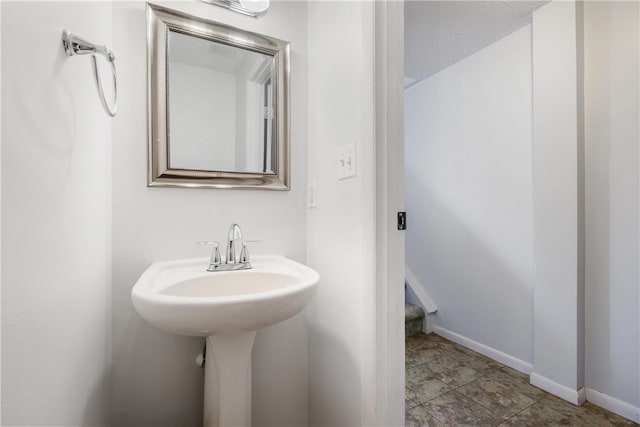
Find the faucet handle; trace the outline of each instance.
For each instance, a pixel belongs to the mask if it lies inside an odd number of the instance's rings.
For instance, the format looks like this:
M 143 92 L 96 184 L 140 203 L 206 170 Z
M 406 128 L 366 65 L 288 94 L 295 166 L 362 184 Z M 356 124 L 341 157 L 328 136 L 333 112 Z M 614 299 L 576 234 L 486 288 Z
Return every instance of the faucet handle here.
M 240 264 L 241 263 L 248 263 L 250 260 L 248 248 L 248 243 L 263 243 L 263 241 L 261 240 L 243 240 L 242 243 L 242 247 L 239 259 Z
M 247 246 L 248 245 L 248 241 L 242 241 L 242 247 L 239 258 L 239 262 L 242 263 L 248 263 L 249 261 L 249 254 Z
M 209 245 L 213 246 L 213 248 L 210 259 L 210 266 L 216 266 L 221 264 L 221 257 L 219 249 L 219 246 L 220 242 L 218 241 L 200 241 L 196 243 L 199 245 Z

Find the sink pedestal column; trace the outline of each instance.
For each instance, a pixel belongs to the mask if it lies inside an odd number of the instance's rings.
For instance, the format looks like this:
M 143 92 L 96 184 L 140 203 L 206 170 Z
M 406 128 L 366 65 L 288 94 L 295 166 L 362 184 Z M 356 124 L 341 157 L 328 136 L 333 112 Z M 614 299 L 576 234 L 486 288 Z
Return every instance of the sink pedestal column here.
M 206 337 L 206 353 L 204 387 L 204 427 L 226 427 L 230 426 L 245 427 L 251 427 L 251 353 L 256 331 L 249 332 L 222 333 Z

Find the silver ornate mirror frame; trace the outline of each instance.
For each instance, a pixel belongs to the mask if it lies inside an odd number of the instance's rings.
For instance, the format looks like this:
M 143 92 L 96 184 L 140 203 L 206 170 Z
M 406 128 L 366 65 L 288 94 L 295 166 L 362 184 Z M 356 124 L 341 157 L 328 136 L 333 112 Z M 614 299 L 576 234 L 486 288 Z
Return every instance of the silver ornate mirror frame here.
M 159 186 L 201 188 L 288 190 L 290 184 L 289 111 L 290 46 L 288 42 L 211 21 L 155 5 L 147 4 L 147 54 L 148 94 L 147 104 L 148 114 L 148 186 Z M 170 30 L 235 47 L 273 56 L 275 65 L 275 106 L 274 137 L 276 153 L 274 173 L 252 173 L 170 169 L 168 161 L 168 99 L 167 86 L 168 35 Z

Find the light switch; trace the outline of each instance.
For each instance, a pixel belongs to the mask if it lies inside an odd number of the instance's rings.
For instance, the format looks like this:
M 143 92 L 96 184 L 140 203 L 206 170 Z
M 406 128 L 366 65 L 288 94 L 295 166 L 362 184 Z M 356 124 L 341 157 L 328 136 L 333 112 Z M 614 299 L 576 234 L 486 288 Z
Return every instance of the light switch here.
M 356 165 L 355 148 L 355 144 L 348 144 L 343 146 L 338 149 L 338 179 L 341 180 L 356 176 Z

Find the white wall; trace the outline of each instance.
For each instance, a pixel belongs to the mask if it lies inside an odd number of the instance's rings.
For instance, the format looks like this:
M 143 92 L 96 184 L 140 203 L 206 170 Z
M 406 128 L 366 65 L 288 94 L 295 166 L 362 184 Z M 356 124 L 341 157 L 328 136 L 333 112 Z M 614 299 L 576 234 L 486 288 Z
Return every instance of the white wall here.
M 308 264 L 319 272 L 321 277 L 317 294 L 309 309 L 309 419 L 312 426 L 342 426 L 373 425 L 375 389 L 374 351 L 375 311 L 374 242 L 375 231 L 374 172 L 373 44 L 374 30 L 373 2 L 326 2 L 309 2 L 307 15 L 309 88 L 308 99 L 308 178 L 317 182 L 317 207 L 308 211 Z M 357 157 L 357 177 L 338 182 L 337 148 L 355 142 Z
M 2 425 L 108 425 L 110 347 L 111 223 L 111 120 L 103 110 L 94 85 L 89 57 L 66 58 L 61 45 L 62 28 L 66 28 L 96 43 L 111 44 L 111 7 L 110 3 L 2 2 L 2 248 Z
M 205 67 L 172 61 L 171 66 L 169 113 L 171 130 L 169 167 L 176 168 L 227 171 L 236 170 L 235 147 L 239 142 L 236 138 L 236 116 L 237 112 L 236 97 L 236 78 L 234 74 Z M 244 105 L 244 101 L 238 103 Z
M 639 184 L 638 143 L 640 136 L 638 121 L 640 100 L 639 73 L 640 8 L 638 2 L 585 2 L 585 50 L 586 220 L 586 387 L 607 396 L 604 400 L 595 402 L 630 417 L 635 413 L 635 420 L 640 422 L 640 349 L 639 240 Z M 592 400 L 592 394 L 588 390 L 587 399 Z
M 193 361 L 202 348 L 203 340 L 165 334 L 143 321 L 135 312 L 130 301 L 130 290 L 138 277 L 150 263 L 155 261 L 208 255 L 207 250 L 193 243 L 200 240 L 225 239 L 229 223 L 240 223 L 246 238 L 263 240 L 250 248 L 253 254 L 268 253 L 282 254 L 302 262 L 306 261 L 306 223 L 305 204 L 307 151 L 306 4 L 301 2 L 273 2 L 267 14 L 257 20 L 201 2 L 170 3 L 166 4 L 195 15 L 291 41 L 291 127 L 292 189 L 288 192 L 154 188 L 146 187 L 147 147 L 146 116 L 146 44 L 145 3 L 141 2 L 114 2 L 114 49 L 119 60 L 120 110 L 113 129 L 113 376 L 114 379 L 112 426 L 196 426 L 202 423 L 202 371 Z M 307 342 L 303 313 L 291 319 L 258 332 L 253 351 L 253 425 L 294 426 L 307 425 Z
M 438 326 L 523 361 L 524 366 L 532 363 L 533 292 L 532 140 L 531 27 L 529 25 L 419 83 L 405 90 L 405 181 L 408 227 L 406 238 L 406 262 L 439 307 L 434 321 Z
M 581 289 L 583 285 L 580 271 L 581 255 L 581 158 L 578 129 L 578 79 L 579 75 L 577 51 L 578 29 L 576 3 L 572 1 L 550 2 L 533 12 L 533 79 L 534 123 L 533 128 L 535 245 L 536 271 L 534 305 L 534 371 L 531 377 L 532 383 L 575 403 L 584 399 L 584 395 L 578 393 L 583 386 L 582 341 Z

